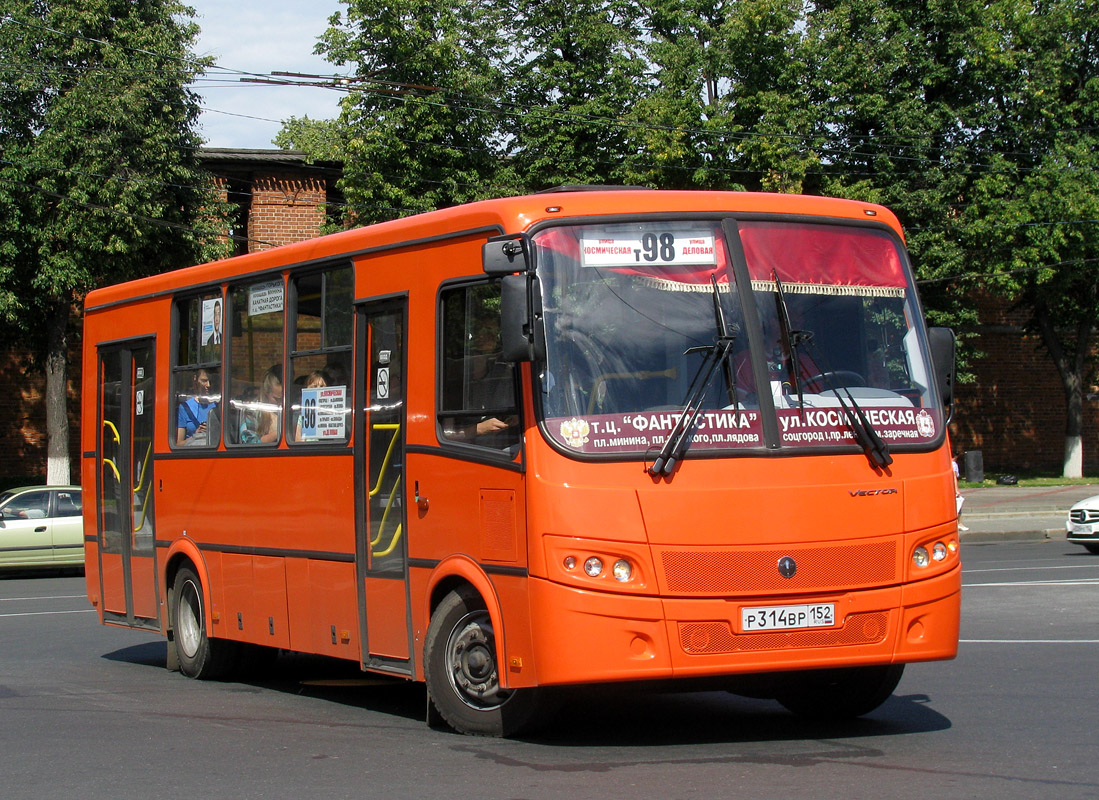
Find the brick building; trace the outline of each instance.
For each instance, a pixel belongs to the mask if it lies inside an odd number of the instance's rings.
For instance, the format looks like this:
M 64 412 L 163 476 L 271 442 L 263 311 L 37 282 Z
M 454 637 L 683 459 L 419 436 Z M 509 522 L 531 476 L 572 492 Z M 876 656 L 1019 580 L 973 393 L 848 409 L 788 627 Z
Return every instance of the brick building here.
M 341 201 L 335 186 L 340 173 L 339 165 L 330 163 L 307 164 L 301 152 L 273 150 L 205 149 L 201 158 L 236 210 L 230 232 L 234 236 L 237 255 L 319 236 L 332 211 Z M 25 481 L 40 482 L 46 473 L 45 377 L 27 371 L 28 355 L 11 347 L 0 362 L 0 469 L 0 488 Z M 79 410 L 77 398 L 81 383 L 80 333 L 71 338 L 73 350 L 69 360 L 70 400 L 70 461 L 73 480 L 79 479 Z
M 977 296 L 980 324 L 974 344 L 985 356 L 969 367 L 977 378 L 975 382 L 958 386 L 955 419 L 951 426 L 954 448 L 959 455 L 970 450 L 981 450 L 986 473 L 1029 471 L 1060 474 L 1063 462 L 1066 407 L 1065 395 L 1054 363 L 1042 345 L 1041 338 L 1024 330 L 1025 314 L 1010 309 L 1002 302 L 986 296 Z M 1091 385 L 1084 407 L 1083 449 L 1084 474 L 1099 474 L 1099 389 Z
M 976 383 L 958 386 L 957 411 L 951 429 L 956 454 L 980 449 L 987 473 L 1039 470 L 1058 475 L 1063 459 L 1065 399 L 1056 370 L 1037 337 L 1024 333 L 1021 316 L 986 298 L 979 298 L 981 323 L 975 345 L 988 355 L 970 367 L 977 377 Z M 202 157 L 237 210 L 232 228 L 238 254 L 317 236 L 341 201 L 335 192 L 339 164 L 307 164 L 300 152 L 268 150 L 207 149 Z M 40 481 L 45 472 L 46 448 L 45 435 L 44 378 L 24 373 L 26 355 L 10 351 L 0 364 L 0 463 L 4 464 L 0 479 L 9 485 L 17 477 Z M 1099 402 L 1096 398 L 1085 405 L 1084 472 L 1099 473 Z M 80 341 L 77 335 L 70 364 L 72 403 L 71 460 L 74 478 L 79 468 L 79 423 L 75 394 L 80 385 Z

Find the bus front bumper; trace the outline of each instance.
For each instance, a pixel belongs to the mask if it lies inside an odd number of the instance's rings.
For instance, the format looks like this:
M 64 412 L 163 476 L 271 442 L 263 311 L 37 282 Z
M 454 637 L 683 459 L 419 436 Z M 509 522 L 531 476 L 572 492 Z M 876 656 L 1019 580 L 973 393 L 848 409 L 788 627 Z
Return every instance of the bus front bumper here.
M 960 606 L 960 566 L 943 575 L 902 586 L 800 598 L 696 599 L 629 596 L 579 590 L 532 577 L 529 582 L 533 644 L 538 685 L 547 685 L 696 677 L 950 659 L 957 654 Z M 786 606 L 808 603 L 834 603 L 837 623 L 831 627 L 746 633 L 741 630 L 741 607 Z

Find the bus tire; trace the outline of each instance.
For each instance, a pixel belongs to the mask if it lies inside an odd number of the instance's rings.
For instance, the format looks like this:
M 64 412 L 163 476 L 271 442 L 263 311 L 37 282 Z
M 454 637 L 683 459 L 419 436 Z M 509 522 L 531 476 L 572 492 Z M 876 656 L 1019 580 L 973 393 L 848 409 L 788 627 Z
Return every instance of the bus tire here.
M 900 681 L 904 668 L 903 664 L 843 668 L 789 674 L 775 694 L 777 701 L 792 712 L 801 716 L 818 719 L 850 719 L 870 713 L 889 698 Z
M 176 575 L 171 596 L 170 617 L 173 633 L 173 646 L 175 650 L 180 671 L 186 676 L 198 679 L 209 680 L 227 677 L 235 666 L 237 650 L 236 643 L 208 637 L 205 626 L 206 616 L 206 603 L 199 578 L 193 568 L 188 565 L 180 568 Z
M 482 599 L 472 588 L 463 587 L 446 595 L 433 614 L 427 631 L 424 661 L 429 703 L 446 724 L 456 731 L 464 734 L 490 736 L 508 736 L 531 730 L 533 726 L 544 719 L 547 711 L 544 691 L 532 688 L 508 690 L 500 689 L 495 637 L 490 616 Z

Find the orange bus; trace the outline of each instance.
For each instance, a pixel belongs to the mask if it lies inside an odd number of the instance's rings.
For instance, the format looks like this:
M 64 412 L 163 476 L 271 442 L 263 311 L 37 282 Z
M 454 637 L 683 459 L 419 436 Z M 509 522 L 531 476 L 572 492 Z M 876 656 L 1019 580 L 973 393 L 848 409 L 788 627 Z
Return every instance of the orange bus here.
M 954 658 L 959 637 L 960 573 L 954 481 L 946 429 L 952 397 L 954 336 L 925 326 L 899 224 L 886 208 L 859 202 L 785 195 L 572 188 L 445 209 L 108 287 L 88 294 L 85 309 L 82 431 L 87 593 L 103 624 L 157 631 L 168 638 L 169 665 L 196 679 L 228 676 L 261 647 L 347 658 L 366 670 L 427 682 L 429 720 L 468 733 L 509 735 L 534 723 L 569 684 L 675 680 L 775 698 L 797 714 L 864 715 L 890 697 L 905 663 Z

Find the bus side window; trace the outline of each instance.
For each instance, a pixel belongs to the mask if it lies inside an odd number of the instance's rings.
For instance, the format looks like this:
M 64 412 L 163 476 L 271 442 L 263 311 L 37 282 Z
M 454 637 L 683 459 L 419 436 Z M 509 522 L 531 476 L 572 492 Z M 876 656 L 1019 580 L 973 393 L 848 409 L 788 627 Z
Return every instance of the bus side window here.
M 286 377 L 290 416 L 287 421 L 287 439 L 290 444 L 347 444 L 350 432 L 349 381 L 353 332 L 353 271 L 349 265 L 340 264 L 328 269 L 292 276 L 294 311 L 289 338 L 289 366 Z
M 216 447 L 220 439 L 221 399 L 221 369 L 222 297 L 218 292 L 177 301 L 176 308 L 178 319 L 178 339 L 175 345 L 175 363 L 173 368 L 174 400 L 170 416 L 170 441 L 173 446 L 200 447 Z
M 244 445 L 278 444 L 282 436 L 284 400 L 283 347 L 284 315 L 284 284 L 281 275 L 241 286 L 231 287 L 229 299 L 231 337 L 229 341 L 230 410 L 224 423 L 229 431 L 228 441 Z
M 442 375 L 437 423 L 440 437 L 449 441 L 487 447 L 512 453 L 517 452 L 520 434 L 515 365 L 501 360 L 500 329 L 500 288 L 498 283 L 489 284 L 481 283 L 447 290 L 441 293 L 442 313 L 440 344 Z

